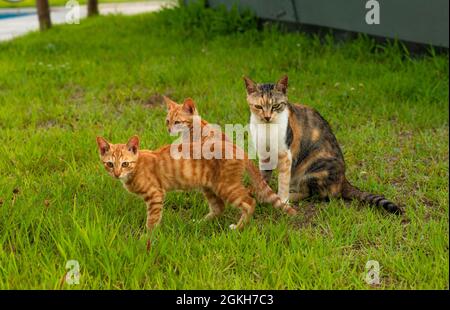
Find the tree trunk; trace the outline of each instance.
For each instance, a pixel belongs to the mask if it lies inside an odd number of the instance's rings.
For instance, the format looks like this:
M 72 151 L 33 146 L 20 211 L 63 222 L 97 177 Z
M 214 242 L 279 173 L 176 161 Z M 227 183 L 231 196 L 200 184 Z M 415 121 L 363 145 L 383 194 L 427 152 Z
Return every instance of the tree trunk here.
M 88 16 L 88 17 L 93 16 L 95 16 L 99 14 L 98 5 L 98 0 L 88 0 L 87 12 Z
M 39 20 L 40 30 L 43 31 L 50 28 L 51 26 L 50 10 L 49 7 L 48 0 L 36 0 L 36 4 L 38 17 Z

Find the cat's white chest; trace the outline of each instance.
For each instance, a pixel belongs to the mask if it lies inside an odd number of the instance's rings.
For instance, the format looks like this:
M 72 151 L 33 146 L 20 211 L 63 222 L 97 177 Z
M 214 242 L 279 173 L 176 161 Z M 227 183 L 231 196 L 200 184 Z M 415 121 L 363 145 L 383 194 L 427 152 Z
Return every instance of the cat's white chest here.
M 265 160 L 270 159 L 270 166 L 267 170 L 275 168 L 277 163 L 278 155 L 281 152 L 290 151 L 286 143 L 286 138 L 289 114 L 288 109 L 285 109 L 282 113 L 278 114 L 276 119 L 270 123 L 263 122 L 257 117 L 252 114 L 250 120 L 250 128 L 251 140 L 260 160 Z

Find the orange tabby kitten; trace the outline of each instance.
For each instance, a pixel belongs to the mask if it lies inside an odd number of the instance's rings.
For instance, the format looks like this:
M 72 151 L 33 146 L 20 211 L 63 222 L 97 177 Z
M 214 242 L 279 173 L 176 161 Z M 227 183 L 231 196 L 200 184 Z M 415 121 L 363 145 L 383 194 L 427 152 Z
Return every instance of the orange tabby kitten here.
M 225 202 L 241 209 L 242 213 L 238 223 L 230 225 L 231 229 L 242 229 L 253 214 L 256 202 L 251 193 L 255 195 L 261 202 L 271 203 L 277 208 L 281 208 L 290 214 L 295 214 L 295 210 L 281 202 L 278 196 L 269 187 L 262 178 L 257 167 L 249 160 L 227 159 L 201 159 L 183 158 L 175 159 L 171 154 L 171 144 L 154 151 L 146 150 L 139 150 L 139 140 L 138 136 L 134 136 L 125 144 L 112 144 L 101 137 L 96 137 L 101 159 L 107 172 L 112 176 L 120 180 L 128 191 L 140 195 L 147 204 L 147 228 L 151 230 L 160 223 L 162 214 L 163 201 L 166 192 L 178 189 L 185 190 L 198 188 L 202 189 L 209 204 L 210 211 L 204 219 L 209 220 L 221 214 L 224 210 Z M 243 177 L 245 170 L 249 173 L 252 184 L 248 190 L 243 184 Z M 190 143 L 191 153 L 195 143 Z
M 195 106 L 193 99 L 189 98 L 184 100 L 183 104 L 178 104 L 169 98 L 165 96 L 163 96 L 167 109 L 166 126 L 170 134 L 174 134 L 181 133 L 182 136 L 186 136 L 188 142 L 205 142 L 206 139 L 212 140 L 212 139 L 224 141 L 224 143 L 232 143 L 224 133 L 222 133 L 220 126 L 215 127 L 211 125 L 206 121 L 200 117 Z M 194 132 L 194 125 L 195 117 L 199 117 L 197 119 L 198 133 Z M 246 157 L 244 151 L 239 148 L 234 144 L 233 146 Z M 183 140 L 184 143 L 187 140 Z M 214 146 L 214 143 L 210 144 Z

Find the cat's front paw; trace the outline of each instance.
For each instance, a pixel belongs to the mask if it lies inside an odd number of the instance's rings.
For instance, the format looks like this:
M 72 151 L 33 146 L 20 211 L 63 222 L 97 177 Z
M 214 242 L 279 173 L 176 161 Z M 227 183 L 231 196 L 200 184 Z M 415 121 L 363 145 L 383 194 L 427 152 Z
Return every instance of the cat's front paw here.
M 236 224 L 232 224 L 228 227 L 233 230 L 237 230 L 237 225 Z
M 284 210 L 287 214 L 292 216 L 297 214 L 297 210 L 295 209 L 293 205 L 291 205 L 288 199 L 284 201 L 283 212 Z

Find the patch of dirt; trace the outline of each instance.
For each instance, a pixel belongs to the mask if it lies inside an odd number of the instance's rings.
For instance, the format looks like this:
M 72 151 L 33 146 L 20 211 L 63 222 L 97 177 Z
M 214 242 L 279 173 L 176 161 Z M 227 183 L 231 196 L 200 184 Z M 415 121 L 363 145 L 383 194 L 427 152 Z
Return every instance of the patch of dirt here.
M 317 213 L 318 212 L 316 207 L 313 203 L 309 203 L 301 208 L 300 207 L 299 213 L 303 216 L 304 220 L 304 221 L 309 223 L 313 221 L 312 220 Z
M 143 106 L 147 108 L 153 108 L 155 107 L 164 105 L 164 101 L 163 96 L 171 97 L 173 95 L 173 91 L 169 90 L 163 94 L 157 93 L 153 93 L 148 99 L 143 102 Z
M 45 129 L 49 129 L 53 127 L 57 126 L 57 121 L 53 119 L 49 119 L 51 120 L 44 121 L 37 124 L 37 127 L 40 128 Z
M 315 204 L 311 202 L 301 202 L 300 204 L 295 206 L 295 210 L 296 209 L 298 213 L 294 216 L 293 225 L 297 228 L 301 228 L 310 226 L 314 226 L 314 220 L 318 211 L 318 210 Z
M 69 118 L 66 116 L 64 116 L 63 119 L 51 119 L 39 122 L 37 125 L 37 128 L 46 130 L 54 127 L 64 129 L 72 130 L 76 130 L 78 126 L 79 117 Z
M 427 207 L 430 208 L 435 208 L 440 206 L 435 202 L 426 197 L 422 197 L 418 199 L 420 200 L 419 201 Z
M 136 105 L 140 105 L 144 107 L 149 109 L 163 106 L 164 104 L 163 96 L 172 97 L 175 92 L 171 89 L 165 89 L 162 93 L 156 92 L 144 86 L 138 85 L 128 88 L 118 87 L 114 85 L 110 85 L 107 89 L 105 96 L 101 100 L 111 105 L 115 108 L 118 115 L 122 114 L 123 106 Z
M 407 176 L 406 176 L 403 174 L 400 175 L 392 180 L 391 184 L 395 186 L 394 187 L 398 188 L 402 188 L 402 187 L 407 181 Z
M 405 226 L 409 225 L 411 221 L 409 221 L 411 220 L 405 217 L 403 217 L 401 221 L 401 223 L 404 227 Z
M 64 88 L 69 90 L 70 92 L 69 100 L 74 102 L 78 102 L 82 101 L 85 97 L 85 93 L 86 93 L 85 89 L 79 85 L 71 83 L 64 85 Z
M 376 240 L 369 240 L 366 239 L 362 240 L 357 240 L 350 246 L 352 250 L 357 251 L 366 250 L 364 249 L 373 248 L 378 248 L 382 245 Z
M 406 130 L 402 131 L 400 131 L 398 135 L 399 140 L 403 141 L 406 140 L 410 140 L 412 139 L 414 135 L 412 131 Z
M 164 96 L 158 93 L 153 93 L 143 104 L 144 106 L 148 108 L 153 108 L 154 106 L 161 105 L 164 103 L 163 97 Z

